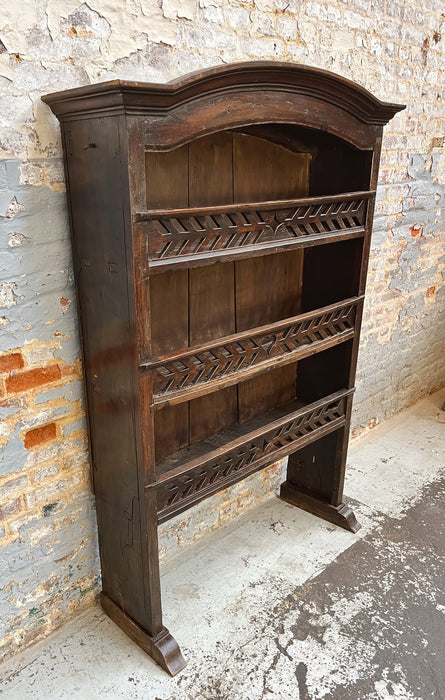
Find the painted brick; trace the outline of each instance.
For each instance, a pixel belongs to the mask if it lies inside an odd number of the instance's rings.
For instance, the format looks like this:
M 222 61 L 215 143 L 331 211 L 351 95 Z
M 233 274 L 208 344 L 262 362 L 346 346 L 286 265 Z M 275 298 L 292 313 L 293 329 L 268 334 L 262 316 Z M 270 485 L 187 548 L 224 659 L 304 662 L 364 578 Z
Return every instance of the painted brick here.
M 62 386 L 37 394 L 35 401 L 36 404 L 46 403 L 58 399 L 65 399 L 71 402 L 74 402 L 83 398 L 83 387 L 81 381 L 74 381 Z
M 38 482 L 51 477 L 58 473 L 60 470 L 60 464 L 56 463 L 41 468 L 36 471 L 34 475 L 33 481 Z
M 20 497 L 17 497 L 4 503 L 0 505 L 0 522 L 7 520 L 20 512 L 22 507 L 21 505 L 21 501 Z
M 3 483 L 0 487 L 0 501 L 4 500 L 16 492 L 25 489 L 28 485 L 28 479 L 27 475 L 22 475 L 15 478 L 9 480 Z
M 15 393 L 22 392 L 53 381 L 60 379 L 61 375 L 61 371 L 59 365 L 54 365 L 49 367 L 30 370 L 26 372 L 19 373 L 7 378 L 6 383 L 6 389 L 8 393 Z
M 24 364 L 22 354 L 20 353 L 12 353 L 0 356 L 0 373 L 4 373 L 23 368 Z
M 11 653 L 51 632 L 72 611 L 93 600 L 79 592 L 98 585 L 98 559 L 85 438 L 71 429 L 83 426 L 79 399 L 82 393 L 76 313 L 74 295 L 59 126 L 37 95 L 99 80 L 116 78 L 163 81 L 217 63 L 265 58 L 300 62 L 332 70 L 356 81 L 386 101 L 407 101 L 408 107 L 385 129 L 370 264 L 353 425 L 357 435 L 444 383 L 443 275 L 445 175 L 443 83 L 445 79 L 445 42 L 439 37 L 443 8 L 439 0 L 415 4 L 394 0 L 199 0 L 157 2 L 102 3 L 98 10 L 47 0 L 46 13 L 36 13 L 33 3 L 24 3 L 22 13 L 6 6 L 2 39 L 6 50 L 0 57 L 0 86 L 2 105 L 2 159 L 0 163 L 0 216 L 6 232 L 0 241 L 1 284 L 0 307 L 0 395 L 9 394 L 0 404 L 0 418 L 5 419 L 0 470 L 3 507 L 15 510 L 22 490 L 29 510 L 10 514 L 1 531 L 0 571 L 10 571 L 21 593 L 4 608 L 0 600 L 0 618 L 8 628 L 8 637 L 0 641 L 0 653 Z M 267 496 L 279 481 L 279 472 L 267 472 L 207 501 L 161 528 L 161 550 L 166 557 L 243 509 Z M 33 440 L 32 431 L 55 423 L 61 424 L 55 435 L 26 451 L 22 434 Z M 66 556 L 76 558 L 77 573 L 66 576 Z M 30 607 L 40 611 L 36 616 L 26 614 Z
M 0 419 L 4 419 L 17 413 L 26 407 L 26 401 L 25 397 L 13 397 L 15 398 L 10 398 L 0 401 Z
M 25 499 L 26 505 L 30 508 L 32 508 L 39 504 L 56 500 L 55 497 L 59 497 L 64 493 L 78 486 L 82 483 L 82 475 L 78 474 L 74 474 L 59 480 L 55 481 L 48 485 L 40 487 L 25 495 Z
M 86 440 L 77 438 L 76 439 L 68 438 L 67 439 L 53 443 L 38 450 L 29 452 L 26 459 L 26 468 L 30 468 L 41 465 L 59 457 L 63 454 L 69 455 L 73 452 L 84 452 Z
M 67 437 L 73 433 L 77 432 L 77 431 L 82 429 L 86 429 L 86 422 L 83 416 L 73 422 L 67 424 L 63 426 L 63 433 L 64 437 Z
M 55 438 L 57 431 L 55 423 L 51 423 L 28 431 L 26 432 L 24 441 L 25 443 L 25 447 L 29 449 L 37 445 Z
M 49 361 L 54 361 L 54 357 L 56 351 L 54 347 L 49 346 L 45 346 L 31 347 L 26 347 L 23 349 L 23 353 L 26 359 L 27 366 L 37 365 L 41 365 Z

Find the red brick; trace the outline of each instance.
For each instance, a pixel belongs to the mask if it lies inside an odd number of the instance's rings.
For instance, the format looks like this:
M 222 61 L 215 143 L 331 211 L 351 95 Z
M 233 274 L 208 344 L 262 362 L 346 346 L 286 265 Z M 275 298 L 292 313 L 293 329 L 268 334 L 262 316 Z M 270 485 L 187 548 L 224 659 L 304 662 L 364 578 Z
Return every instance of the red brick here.
M 19 513 L 21 509 L 21 505 L 20 496 L 14 499 L 6 502 L 7 503 L 0 504 L 0 522 L 6 520 L 10 517 Z
M 0 356 L 0 373 L 10 372 L 10 371 L 23 368 L 24 364 L 23 359 L 21 353 L 10 353 L 5 355 Z
M 4 500 L 14 494 L 14 492 L 21 491 L 27 487 L 28 483 L 28 479 L 26 474 L 24 474 L 9 480 L 0 487 L 0 500 Z
M 53 365 L 49 367 L 35 369 L 13 375 L 7 378 L 6 383 L 6 389 L 8 393 L 15 393 L 28 390 L 37 386 L 60 379 L 61 375 L 60 369 L 58 365 Z
M 24 442 L 27 449 L 35 446 L 41 443 L 52 439 L 56 437 L 56 427 L 55 423 L 50 423 L 33 429 L 26 432 Z
M 420 235 L 422 235 L 423 231 L 423 226 L 421 225 L 415 225 L 410 227 L 411 234 L 414 238 Z
M 426 292 L 426 298 L 430 298 L 434 297 L 436 292 L 436 287 L 434 286 L 432 286 L 428 288 Z

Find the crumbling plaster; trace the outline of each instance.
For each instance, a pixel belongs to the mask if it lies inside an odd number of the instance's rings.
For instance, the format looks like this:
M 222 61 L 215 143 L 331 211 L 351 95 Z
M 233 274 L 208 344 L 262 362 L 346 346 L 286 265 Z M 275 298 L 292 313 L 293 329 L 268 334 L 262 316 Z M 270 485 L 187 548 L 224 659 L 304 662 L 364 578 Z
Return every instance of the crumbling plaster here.
M 445 17 L 442 0 L 268 0 L 137 0 L 77 2 L 73 0 L 21 0 L 20 4 L 4 3 L 0 19 L 0 411 L 3 420 L 0 432 L 0 585 L 0 616 L 2 623 L 0 654 L 7 655 L 41 637 L 94 599 L 99 573 L 86 441 L 80 356 L 70 254 L 59 124 L 39 98 L 45 93 L 114 78 L 161 82 L 205 66 L 260 58 L 300 62 L 331 70 L 359 83 L 384 100 L 403 102 L 408 106 L 385 128 L 353 420 L 354 434 L 362 433 L 445 382 L 444 256 L 445 136 L 444 90 L 445 78 Z M 279 478 L 279 468 L 273 468 L 206 502 L 162 528 L 161 551 L 171 551 L 268 495 Z

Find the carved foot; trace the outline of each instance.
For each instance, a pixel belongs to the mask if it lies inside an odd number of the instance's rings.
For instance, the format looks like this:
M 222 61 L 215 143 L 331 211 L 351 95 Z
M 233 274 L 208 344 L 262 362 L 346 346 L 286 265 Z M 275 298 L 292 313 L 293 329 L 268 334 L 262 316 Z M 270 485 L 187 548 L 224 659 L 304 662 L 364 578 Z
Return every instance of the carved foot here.
M 359 530 L 361 526 L 358 522 L 351 508 L 342 502 L 338 507 L 326 503 L 299 490 L 290 483 L 286 481 L 281 486 L 280 493 L 280 497 L 287 502 L 298 507 L 354 533 Z
M 184 668 L 186 664 L 176 640 L 172 637 L 167 628 L 163 627 L 158 635 L 153 638 L 138 625 L 117 605 L 105 594 L 101 592 L 100 597 L 102 607 L 108 616 L 132 639 L 164 669 L 172 676 L 176 675 L 180 671 Z

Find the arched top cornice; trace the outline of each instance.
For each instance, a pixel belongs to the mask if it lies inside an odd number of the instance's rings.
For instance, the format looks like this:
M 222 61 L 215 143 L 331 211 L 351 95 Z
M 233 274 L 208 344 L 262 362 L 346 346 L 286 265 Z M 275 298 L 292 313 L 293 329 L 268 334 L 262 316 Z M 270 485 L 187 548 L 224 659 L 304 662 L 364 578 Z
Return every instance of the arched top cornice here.
M 399 104 L 382 102 L 362 86 L 328 71 L 299 64 L 268 61 L 258 61 L 223 65 L 201 71 L 197 71 L 163 84 L 114 80 L 46 95 L 42 98 L 59 118 L 91 112 L 114 112 L 120 109 L 128 113 L 151 114 L 167 111 L 195 98 L 205 95 L 218 95 L 227 91 L 239 92 L 273 90 L 317 98 L 341 108 L 367 124 L 384 124 L 405 106 Z
M 164 84 L 135 82 L 115 80 L 50 94 L 42 98 L 61 121 L 90 117 L 123 114 L 149 117 L 165 125 L 180 121 L 184 126 L 182 136 L 165 140 L 163 148 L 174 147 L 179 143 L 215 130 L 232 128 L 251 123 L 279 122 L 294 123 L 328 131 L 360 148 L 369 148 L 375 138 L 369 130 L 386 124 L 404 105 L 382 102 L 362 86 L 328 71 L 299 64 L 268 61 L 258 61 L 223 65 L 189 74 Z M 197 113 L 203 116 L 201 126 L 197 129 Z M 158 138 L 164 138 L 162 126 Z M 158 147 L 155 140 L 152 145 Z

